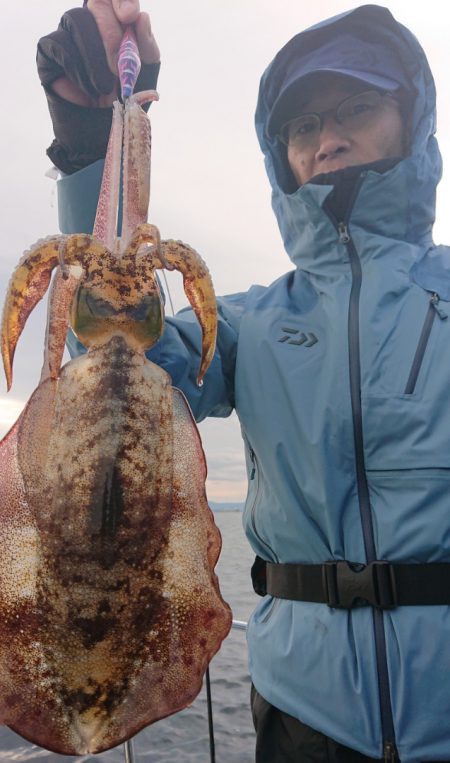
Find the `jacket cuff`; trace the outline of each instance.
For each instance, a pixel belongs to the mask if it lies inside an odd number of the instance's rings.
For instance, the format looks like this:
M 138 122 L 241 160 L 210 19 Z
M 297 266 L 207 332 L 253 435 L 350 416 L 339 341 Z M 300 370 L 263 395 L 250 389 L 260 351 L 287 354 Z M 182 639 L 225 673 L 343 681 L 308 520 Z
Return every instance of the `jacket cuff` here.
M 86 107 L 71 103 L 58 96 L 50 88 L 45 88 L 51 117 L 56 137 L 47 150 L 47 154 L 55 166 L 67 175 L 74 173 L 105 157 L 108 143 L 112 120 L 112 108 L 96 108 Z M 149 89 L 155 89 L 160 68 L 160 64 L 143 64 L 136 85 L 136 92 Z

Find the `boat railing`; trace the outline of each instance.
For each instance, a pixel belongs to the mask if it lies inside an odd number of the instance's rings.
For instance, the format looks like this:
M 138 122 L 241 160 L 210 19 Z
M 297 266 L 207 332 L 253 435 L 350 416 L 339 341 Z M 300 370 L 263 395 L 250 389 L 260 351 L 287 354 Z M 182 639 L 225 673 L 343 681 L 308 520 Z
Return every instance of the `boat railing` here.
M 124 759 L 125 763 L 136 763 L 137 761 L 134 751 L 133 740 L 131 739 L 124 743 Z M 237 630 L 245 631 L 247 628 L 247 622 L 239 620 L 232 620 L 232 629 Z M 209 671 L 208 673 L 208 682 L 209 680 Z M 214 759 L 212 756 L 212 760 Z

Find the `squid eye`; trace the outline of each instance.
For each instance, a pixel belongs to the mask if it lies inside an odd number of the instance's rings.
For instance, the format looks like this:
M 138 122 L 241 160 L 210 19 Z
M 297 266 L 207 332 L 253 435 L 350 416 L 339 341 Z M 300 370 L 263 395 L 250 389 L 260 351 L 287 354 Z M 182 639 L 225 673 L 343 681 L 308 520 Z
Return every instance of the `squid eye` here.
M 128 320 L 132 322 L 133 326 L 132 330 L 134 336 L 140 340 L 143 346 L 149 347 L 157 341 L 161 335 L 163 327 L 164 317 L 163 305 L 159 296 L 159 293 L 155 292 L 144 297 L 140 303 L 126 308 L 126 315 Z
M 88 290 L 83 290 L 83 296 L 84 306 L 87 312 L 93 317 L 104 318 L 115 314 L 115 310 L 111 304 L 104 300 L 94 295 Z
M 145 296 L 138 304 L 127 307 L 125 311 L 128 318 L 134 321 L 139 322 L 145 321 L 151 324 L 157 323 L 161 320 L 162 310 L 162 303 L 158 293 L 155 293 L 150 295 Z
M 137 321 L 141 321 L 146 320 L 149 311 L 149 307 L 147 302 L 143 301 L 138 305 L 127 308 L 126 312 L 128 317 L 132 319 Z

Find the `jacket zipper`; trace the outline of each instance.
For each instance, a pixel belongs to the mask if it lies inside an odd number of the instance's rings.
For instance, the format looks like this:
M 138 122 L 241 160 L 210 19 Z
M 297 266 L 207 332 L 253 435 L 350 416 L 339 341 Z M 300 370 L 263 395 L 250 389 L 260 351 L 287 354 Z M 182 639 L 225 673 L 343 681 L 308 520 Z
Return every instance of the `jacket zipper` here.
M 415 387 L 427 346 L 436 314 L 442 320 L 446 320 L 448 316 L 439 306 L 439 294 L 433 293 L 430 299 L 428 308 L 411 368 L 405 389 L 404 394 L 410 395 L 414 393 Z
M 386 743 L 384 747 L 383 754 L 383 763 L 398 763 L 399 759 L 397 755 L 395 747 L 390 743 Z
M 347 224 L 355 201 L 366 173 L 362 173 L 359 182 L 355 186 L 352 198 L 349 203 L 345 221 L 338 222 L 328 209 L 327 213 L 338 231 L 340 242 L 346 246 L 349 256 L 352 279 L 352 284 L 349 302 L 348 325 L 350 389 L 354 438 L 356 474 L 362 528 L 367 564 L 377 560 L 368 486 L 364 460 L 362 420 L 359 315 L 360 295 L 362 280 L 362 268 L 357 251 L 349 233 Z M 389 684 L 386 645 L 383 614 L 382 610 L 373 608 L 373 616 L 380 704 L 380 710 L 383 741 L 383 755 L 385 763 L 395 763 L 398 759 Z
M 251 508 L 250 513 L 251 525 L 255 535 L 263 546 L 270 552 L 270 556 L 273 557 L 273 561 L 278 562 L 279 560 L 276 554 L 266 541 L 263 540 L 259 534 L 256 527 L 256 521 L 255 517 L 256 513 L 256 508 L 260 494 L 261 484 L 256 456 L 256 455 L 248 439 L 245 437 L 248 446 L 252 465 L 250 476 L 250 481 L 257 479 L 255 496 Z
M 250 481 L 254 480 L 256 475 L 257 483 L 255 497 L 252 505 L 250 514 L 251 518 L 251 525 L 255 535 L 263 546 L 268 549 L 268 550 L 276 562 L 280 561 L 273 550 L 260 536 L 256 528 L 256 522 L 255 518 L 256 508 L 260 492 L 260 487 L 261 483 L 259 473 L 256 455 L 248 439 L 245 437 L 249 451 L 252 464 L 252 469 L 250 475 Z M 272 615 L 277 605 L 282 600 L 273 597 L 268 609 L 264 617 L 261 622 L 266 623 Z

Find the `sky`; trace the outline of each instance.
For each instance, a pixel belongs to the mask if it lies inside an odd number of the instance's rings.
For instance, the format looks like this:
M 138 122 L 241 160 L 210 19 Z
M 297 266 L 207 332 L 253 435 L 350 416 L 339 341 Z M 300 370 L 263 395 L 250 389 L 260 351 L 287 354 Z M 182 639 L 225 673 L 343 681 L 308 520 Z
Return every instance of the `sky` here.
M 163 237 L 181 239 L 200 251 L 211 272 L 218 295 L 245 290 L 253 283 L 267 284 L 292 267 L 284 250 L 270 204 L 270 190 L 252 123 L 260 75 L 280 47 L 297 32 L 325 18 L 352 8 L 352 4 L 341 0 L 306 2 L 295 0 L 141 0 L 141 9 L 149 12 L 162 55 L 162 66 L 158 86 L 160 101 L 151 108 L 153 137 L 152 186 L 149 221 L 158 226 Z M 0 0 L 3 30 L 0 60 L 4 93 L 0 148 L 0 199 L 2 242 L 0 265 L 0 303 L 10 275 L 22 252 L 40 238 L 58 232 L 55 181 L 45 176 L 51 165 L 44 151 L 54 137 L 45 99 L 36 73 L 35 54 L 37 39 L 56 28 L 61 14 L 71 6 L 62 0 L 26 0 L 20 11 L 7 0 Z M 438 95 L 438 136 L 444 159 L 444 178 L 439 187 L 435 241 L 441 243 L 450 242 L 450 109 L 448 25 L 442 21 L 443 3 L 439 0 L 417 3 L 406 0 L 393 0 L 388 6 L 396 18 L 415 33 L 426 51 L 436 80 Z M 224 420 L 207 420 L 200 428 L 208 463 L 208 495 L 211 501 L 242 501 L 246 496 L 246 481 L 238 420 L 234 415 Z M 44 304 L 34 311 L 17 348 L 13 389 L 8 395 L 0 379 L 0 437 L 11 426 L 37 383 L 42 361 L 45 313 Z M 186 304 L 179 279 L 170 273 L 170 284 L 176 310 Z

